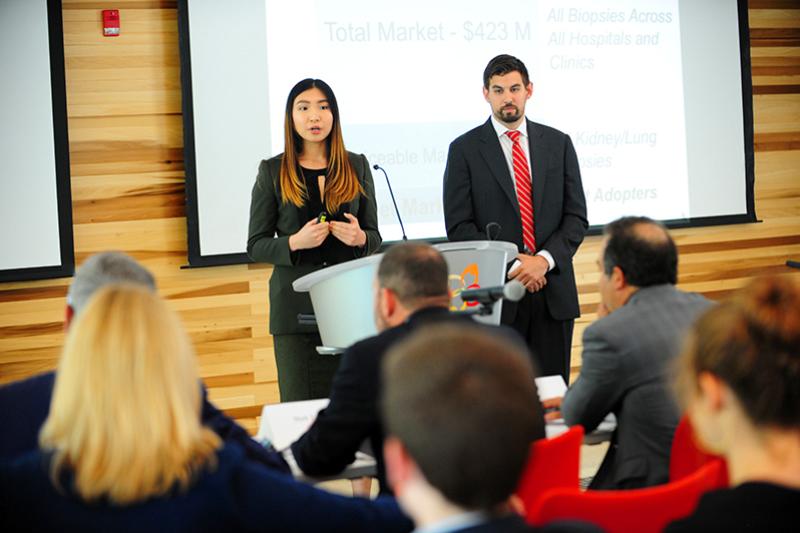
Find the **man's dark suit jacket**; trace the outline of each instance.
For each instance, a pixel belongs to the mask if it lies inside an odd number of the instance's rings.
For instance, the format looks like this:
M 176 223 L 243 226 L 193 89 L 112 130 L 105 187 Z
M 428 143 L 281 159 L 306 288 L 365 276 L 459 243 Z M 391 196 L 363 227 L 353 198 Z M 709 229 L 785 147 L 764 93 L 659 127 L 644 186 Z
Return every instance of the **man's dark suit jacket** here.
M 55 378 L 55 372 L 48 372 L 27 379 L 11 383 L 0 387 L 0 426 L 2 433 L 0 440 L 0 461 L 6 461 L 38 448 L 38 434 L 48 415 Z M 214 431 L 226 442 L 234 442 L 241 446 L 247 458 L 261 463 L 271 468 L 288 474 L 290 470 L 280 454 L 273 450 L 269 450 L 253 440 L 243 428 L 216 408 L 208 401 L 205 388 L 201 384 L 203 397 L 201 417 L 202 423 Z
M 383 448 L 384 432 L 379 409 L 381 363 L 390 348 L 422 325 L 453 321 L 464 324 L 466 328 L 474 324 L 469 318 L 453 315 L 445 307 L 431 307 L 414 312 L 406 322 L 367 339 L 357 342 L 344 352 L 332 385 L 329 405 L 320 412 L 309 430 L 291 446 L 293 454 L 300 468 L 307 474 L 313 476 L 335 475 L 355 460 L 355 454 L 364 440 L 369 439 L 377 464 L 377 475 L 382 493 L 390 493 L 386 484 Z
M 584 194 L 577 157 L 569 136 L 551 127 L 527 121 L 532 175 L 532 185 L 535 237 L 538 249 L 550 251 L 557 266 L 547 274 L 547 284 L 543 290 L 550 316 L 557 320 L 574 319 L 580 315 L 572 258 L 583 239 L 588 226 Z M 443 202 L 447 236 L 450 241 L 486 240 L 486 225 L 493 221 L 502 227 L 495 240 L 511 242 L 523 249 L 521 220 L 513 179 L 509 171 L 498 137 L 490 119 L 482 125 L 462 135 L 451 143 L 444 178 Z M 516 306 L 504 301 L 504 324 L 514 317 Z
M 381 388 L 380 378 L 382 362 L 388 350 L 421 326 L 439 323 L 462 324 L 464 328 L 475 327 L 484 328 L 505 336 L 525 349 L 523 341 L 510 329 L 484 326 L 465 316 L 452 314 L 446 308 L 431 307 L 416 311 L 402 324 L 354 344 L 344 352 L 333 382 L 329 405 L 319 413 L 311 428 L 290 447 L 298 464 L 305 473 L 312 476 L 334 475 L 340 472 L 355 459 L 355 453 L 365 439 L 369 439 L 377 464 L 377 475 L 382 493 L 387 494 L 390 490 L 386 483 L 383 453 L 384 430 L 378 405 Z M 537 438 L 544 437 L 544 423 L 542 433 Z

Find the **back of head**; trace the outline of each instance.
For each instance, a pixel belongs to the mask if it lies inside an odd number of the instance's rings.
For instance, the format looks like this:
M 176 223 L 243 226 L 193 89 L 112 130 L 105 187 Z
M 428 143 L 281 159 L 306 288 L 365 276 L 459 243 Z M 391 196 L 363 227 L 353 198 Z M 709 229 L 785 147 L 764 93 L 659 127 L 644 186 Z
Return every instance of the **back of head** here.
M 388 432 L 401 441 L 429 483 L 451 502 L 465 509 L 490 510 L 503 501 L 515 490 L 533 440 L 543 433 L 543 419 L 530 360 L 518 346 L 485 330 L 448 325 L 425 328 L 397 346 L 388 354 L 383 371 L 384 388 L 382 408 Z
M 645 287 L 662 284 L 677 284 L 678 251 L 668 231 L 662 224 L 647 217 L 623 217 L 608 224 L 603 230 L 606 238 L 603 256 L 603 269 L 606 276 L 610 276 L 614 267 L 619 267 L 624 274 L 627 283 L 636 287 Z
M 138 284 L 154 292 L 156 287 L 154 278 L 150 272 L 128 255 L 121 252 L 103 252 L 89 257 L 77 271 L 68 292 L 68 304 L 76 314 L 84 308 L 92 295 L 105 285 L 124 283 Z
M 528 72 L 526 67 L 522 61 L 515 57 L 507 54 L 501 54 L 491 59 L 485 68 L 483 75 L 483 80 L 484 88 L 488 90 L 490 81 L 493 76 L 503 76 L 515 71 L 520 73 L 524 84 L 527 86 L 530 82 Z
M 201 394 L 195 359 L 190 343 L 177 318 L 156 295 L 139 285 L 112 285 L 101 289 L 91 300 L 70 329 L 58 368 L 49 415 L 40 433 L 40 446 L 54 451 L 52 474 L 57 484 L 64 469 L 73 470 L 76 489 L 84 500 L 91 500 L 105 496 L 115 503 L 130 503 L 164 493 L 175 485 L 188 486 L 194 472 L 211 458 L 220 441 L 214 433 L 200 425 Z
M 440 252 L 428 244 L 424 243 L 401 243 L 393 246 L 384 254 L 378 268 L 377 277 L 379 286 L 393 291 L 400 302 L 408 308 L 414 308 L 431 299 L 449 301 L 448 270 L 447 264 Z
M 732 299 L 710 309 L 696 322 L 681 361 L 680 389 L 682 398 L 687 399 L 697 385 L 697 378 L 701 372 L 708 372 L 717 376 L 730 387 L 752 424 L 756 426 L 771 426 L 800 429 L 800 286 L 788 278 L 775 276 L 754 280 Z

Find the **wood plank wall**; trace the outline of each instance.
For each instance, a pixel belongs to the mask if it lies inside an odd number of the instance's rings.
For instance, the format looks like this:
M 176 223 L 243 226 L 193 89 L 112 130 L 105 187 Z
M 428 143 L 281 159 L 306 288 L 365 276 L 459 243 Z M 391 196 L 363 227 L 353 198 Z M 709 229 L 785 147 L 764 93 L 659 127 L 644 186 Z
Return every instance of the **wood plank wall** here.
M 64 0 L 63 5 L 75 248 L 78 265 L 90 254 L 114 248 L 130 253 L 156 274 L 160 292 L 181 316 L 195 344 L 202 374 L 214 402 L 254 432 L 262 404 L 278 401 L 271 337 L 267 333 L 267 283 L 270 267 L 247 265 L 185 270 L 187 260 L 182 129 L 176 2 L 153 0 L 118 0 L 112 5 L 121 12 L 122 34 L 119 38 L 102 38 L 100 10 L 109 6 L 105 1 Z M 788 258 L 800 259 L 800 7 L 797 0 L 753 0 L 750 4 L 755 121 L 756 173 L 756 210 L 762 223 L 674 231 L 681 252 L 680 285 L 719 300 L 757 274 L 778 273 L 800 278 L 800 271 L 791 271 L 784 264 Z M 0 284 L 0 384 L 55 367 L 63 337 L 61 326 L 68 278 L 44 281 Z M 575 260 L 583 315 L 576 327 L 572 373 L 579 371 L 581 331 L 594 319 L 598 301 L 596 261 L 599 237 L 586 240 Z

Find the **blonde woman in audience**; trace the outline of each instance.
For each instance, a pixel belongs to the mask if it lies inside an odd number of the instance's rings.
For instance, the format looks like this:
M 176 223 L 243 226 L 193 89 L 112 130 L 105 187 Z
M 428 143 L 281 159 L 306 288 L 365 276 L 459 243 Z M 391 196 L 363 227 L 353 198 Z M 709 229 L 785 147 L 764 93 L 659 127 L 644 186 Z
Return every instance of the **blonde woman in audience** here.
M 95 295 L 71 327 L 58 368 L 50 412 L 40 434 L 41 449 L 0 467 L 0 530 L 42 530 L 121 531 L 125 530 L 168 531 L 364 531 L 409 530 L 411 526 L 392 500 L 369 501 L 333 495 L 296 482 L 292 478 L 246 460 L 237 444 L 223 445 L 218 435 L 200 424 L 201 393 L 194 354 L 179 321 L 157 296 L 145 288 L 121 285 L 107 287 Z
M 680 389 L 693 425 L 700 441 L 708 450 L 722 455 L 727 459 L 732 488 L 705 494 L 693 515 L 668 527 L 669 532 L 698 531 L 797 531 L 800 505 L 800 287 L 786 277 L 773 277 L 754 281 L 735 298 L 708 311 L 696 324 L 682 360 Z

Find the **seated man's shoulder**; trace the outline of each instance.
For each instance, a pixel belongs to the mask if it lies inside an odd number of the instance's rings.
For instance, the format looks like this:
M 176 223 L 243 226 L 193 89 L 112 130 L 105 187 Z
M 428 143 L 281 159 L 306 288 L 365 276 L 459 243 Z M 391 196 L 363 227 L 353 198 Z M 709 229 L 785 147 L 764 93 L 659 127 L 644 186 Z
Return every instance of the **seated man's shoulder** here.
M 21 391 L 39 388 L 42 387 L 52 387 L 55 380 L 55 371 L 50 371 L 19 380 L 0 385 L 0 391 L 4 392 L 15 391 Z
M 55 372 L 47 372 L 24 379 L 16 381 L 0 386 L 0 403 L 6 403 L 13 402 L 17 408 L 22 407 L 18 402 L 27 400 L 28 402 L 33 401 L 47 405 L 48 410 L 53 387 L 55 380 Z
M 402 339 L 408 332 L 408 328 L 406 324 L 401 325 L 383 331 L 374 336 L 358 341 L 344 351 L 343 357 L 353 359 L 373 358 L 379 357 L 395 343 Z

